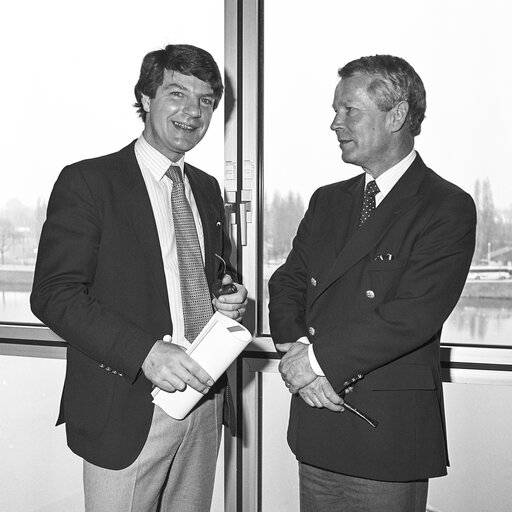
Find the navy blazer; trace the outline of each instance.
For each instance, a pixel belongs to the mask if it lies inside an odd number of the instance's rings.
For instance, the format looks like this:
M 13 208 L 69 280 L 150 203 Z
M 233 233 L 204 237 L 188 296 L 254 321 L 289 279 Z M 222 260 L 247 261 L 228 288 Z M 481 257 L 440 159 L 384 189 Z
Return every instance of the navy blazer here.
M 63 170 L 56 182 L 49 200 L 47 218 L 42 230 L 31 298 L 32 309 L 35 315 L 68 343 L 66 375 L 58 423 L 65 422 L 69 447 L 92 464 L 111 469 L 121 469 L 131 464 L 139 454 L 147 438 L 153 414 L 152 386 L 141 371 L 141 365 L 155 341 L 173 332 L 160 245 L 150 200 L 135 154 L 133 142 L 119 152 L 73 164 Z M 231 247 L 226 232 L 223 199 L 216 179 L 191 165 L 185 164 L 185 172 L 189 179 L 203 225 L 205 248 L 205 271 L 210 288 L 221 266 L 215 252 L 229 262 Z
M 323 187 L 315 192 L 294 240 L 292 250 L 286 261 L 270 279 L 270 328 L 275 343 L 292 342 L 306 335 L 313 344 L 315 355 L 326 376 L 338 393 L 353 379 L 357 380 L 353 392 L 347 395 L 348 402 L 380 422 L 375 429 L 351 412 L 338 413 L 310 407 L 298 396 L 292 397 L 288 442 L 299 461 L 347 475 L 386 481 L 408 481 L 446 474 L 448 460 L 439 355 L 441 328 L 457 302 L 463 288 L 474 250 L 476 222 L 475 206 L 471 196 L 428 169 L 418 154 L 413 163 L 362 227 L 357 228 L 363 197 L 364 175 Z

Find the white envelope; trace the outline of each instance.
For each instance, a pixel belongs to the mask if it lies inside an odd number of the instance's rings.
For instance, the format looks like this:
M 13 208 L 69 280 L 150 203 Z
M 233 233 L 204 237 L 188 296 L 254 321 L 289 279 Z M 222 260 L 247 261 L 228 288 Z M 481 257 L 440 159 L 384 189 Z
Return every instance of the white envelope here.
M 252 336 L 248 330 L 237 322 L 220 313 L 216 312 L 186 352 L 216 381 L 252 340 Z M 179 420 L 183 419 L 204 395 L 189 386 L 183 392 L 177 391 L 172 393 L 156 388 L 152 391 L 153 403 L 162 408 L 169 416 Z

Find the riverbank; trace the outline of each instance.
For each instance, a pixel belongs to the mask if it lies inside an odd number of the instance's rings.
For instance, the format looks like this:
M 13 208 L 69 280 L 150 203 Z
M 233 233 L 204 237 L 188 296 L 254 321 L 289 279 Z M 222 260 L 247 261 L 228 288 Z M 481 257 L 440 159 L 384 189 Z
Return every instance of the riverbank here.
M 0 286 L 3 291 L 28 291 L 31 289 L 34 275 L 34 265 L 0 265 Z
M 466 283 L 462 293 L 463 298 L 512 299 L 512 278 L 505 280 L 468 280 Z M 31 289 L 34 272 L 34 265 L 0 265 L 0 287 L 5 290 L 20 291 L 26 291 Z
M 512 299 L 512 279 L 505 280 L 467 280 L 462 293 L 462 298 L 478 298 L 501 299 Z

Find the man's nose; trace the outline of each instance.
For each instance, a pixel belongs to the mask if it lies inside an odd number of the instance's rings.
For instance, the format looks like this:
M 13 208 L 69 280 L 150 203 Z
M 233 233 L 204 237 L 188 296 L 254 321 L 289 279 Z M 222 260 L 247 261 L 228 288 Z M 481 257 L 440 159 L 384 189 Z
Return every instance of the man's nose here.
M 343 128 L 345 123 L 344 118 L 344 114 L 343 116 L 342 112 L 337 112 L 330 126 L 331 130 L 335 131 L 338 129 Z
M 195 99 L 191 98 L 187 102 L 184 108 L 184 112 L 190 116 L 193 117 L 201 117 L 202 114 L 199 99 Z

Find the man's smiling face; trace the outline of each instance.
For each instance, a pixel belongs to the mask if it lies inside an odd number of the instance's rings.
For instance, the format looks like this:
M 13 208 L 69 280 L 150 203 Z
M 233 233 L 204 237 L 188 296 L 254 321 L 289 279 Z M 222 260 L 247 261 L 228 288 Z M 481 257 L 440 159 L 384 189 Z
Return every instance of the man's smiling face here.
M 184 153 L 192 149 L 202 140 L 208 129 L 211 120 L 215 100 L 213 90 L 209 84 L 191 75 L 186 75 L 170 70 L 165 70 L 162 84 L 157 90 L 154 98 L 142 95 L 142 104 L 147 113 L 144 131 L 144 137 L 151 145 L 174 162 L 178 161 Z

